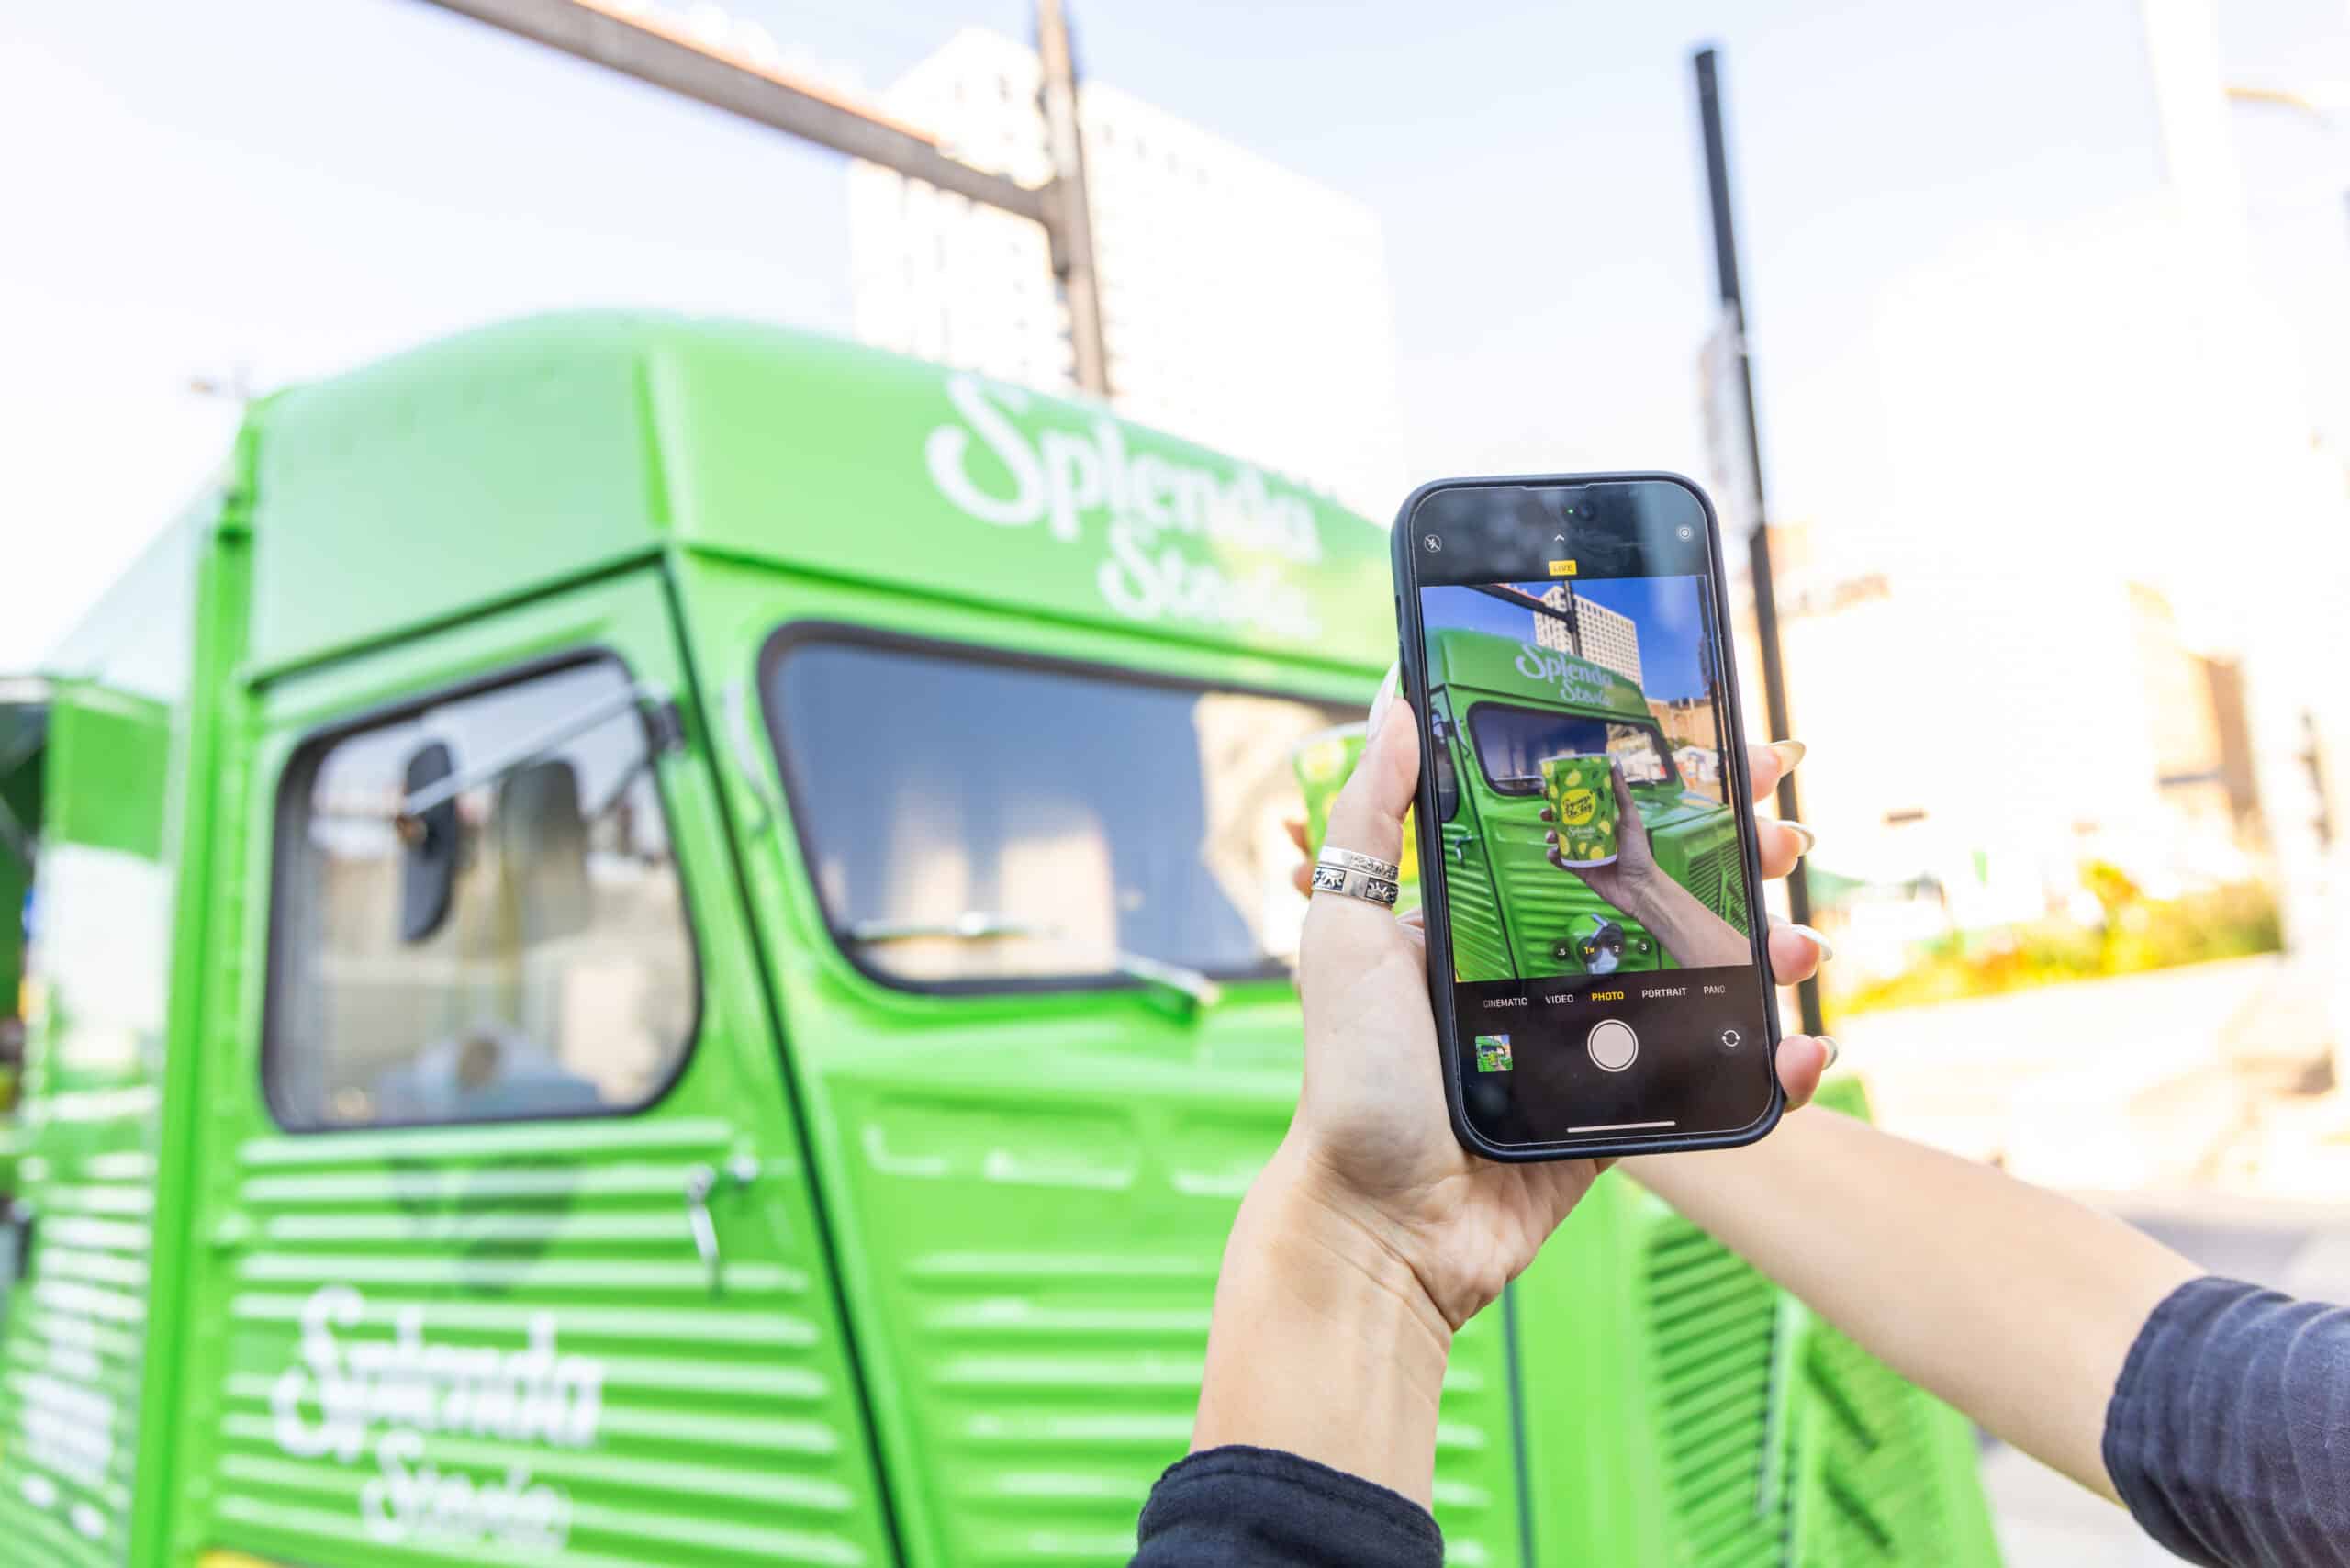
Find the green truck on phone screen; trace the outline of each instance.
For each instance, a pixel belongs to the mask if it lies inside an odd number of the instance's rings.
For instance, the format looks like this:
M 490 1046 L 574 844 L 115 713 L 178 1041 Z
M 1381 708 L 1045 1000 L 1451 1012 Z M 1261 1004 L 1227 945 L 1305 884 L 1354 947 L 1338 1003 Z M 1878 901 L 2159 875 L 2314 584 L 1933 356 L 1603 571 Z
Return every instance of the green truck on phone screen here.
M 1607 756 L 1618 762 L 1659 869 L 1742 933 L 1749 929 L 1736 824 L 1728 805 L 1684 787 L 1673 753 L 1639 687 L 1617 673 L 1555 649 L 1464 628 L 1443 628 L 1428 633 L 1429 731 L 1436 746 L 1439 832 L 1447 854 L 1446 883 L 1457 977 L 1468 982 L 1676 967 L 1674 959 L 1639 924 L 1549 859 L 1545 834 L 1561 825 L 1545 817 L 1543 760 L 1564 754 Z
M 1185 1449 L 1218 1257 L 1237 1200 L 1287 1122 L 1298 1071 L 1291 751 L 1361 711 L 1393 651 L 1383 535 L 1316 495 L 1100 410 L 841 343 L 748 325 L 582 314 L 480 331 L 253 404 L 225 468 L 40 669 L 0 689 L 0 967 L 23 1082 L 0 1113 L 0 1563 L 308 1568 L 356 1564 L 934 1565 L 1121 1562 L 1149 1481 Z M 1965 1428 L 1636 1190 L 1605 1183 L 1506 1301 L 1462 1333 L 1447 1384 L 1436 1497 L 1456 1562 L 1944 1565 L 1995 1561 Z

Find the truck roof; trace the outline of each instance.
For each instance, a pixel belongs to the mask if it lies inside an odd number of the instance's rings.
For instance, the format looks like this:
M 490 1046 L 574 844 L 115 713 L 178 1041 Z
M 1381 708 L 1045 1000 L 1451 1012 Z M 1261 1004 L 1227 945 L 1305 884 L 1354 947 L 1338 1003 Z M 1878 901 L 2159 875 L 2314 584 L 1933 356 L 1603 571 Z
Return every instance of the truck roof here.
M 1240 650 L 1376 670 L 1393 655 L 1385 530 L 1292 481 L 1113 416 L 1105 408 L 812 334 L 738 321 L 595 311 L 532 318 L 457 336 L 255 404 L 240 444 L 253 533 L 252 664 L 284 668 L 677 546 Z
M 1557 649 L 1466 628 L 1449 628 L 1430 632 L 1430 686 L 1466 689 L 1548 707 L 1561 707 L 1648 723 L 1652 717 L 1640 687 L 1610 669 Z

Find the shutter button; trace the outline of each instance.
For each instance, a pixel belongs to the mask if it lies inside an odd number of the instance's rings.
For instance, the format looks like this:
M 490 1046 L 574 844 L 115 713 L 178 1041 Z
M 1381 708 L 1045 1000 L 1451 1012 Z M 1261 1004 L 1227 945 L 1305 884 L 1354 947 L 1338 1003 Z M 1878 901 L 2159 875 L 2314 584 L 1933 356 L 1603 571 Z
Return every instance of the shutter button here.
M 1587 1038 L 1587 1048 L 1594 1062 L 1604 1070 L 1614 1072 L 1622 1071 L 1630 1066 L 1638 1056 L 1639 1045 L 1637 1036 L 1631 1026 L 1620 1020 L 1607 1019 L 1595 1025 Z

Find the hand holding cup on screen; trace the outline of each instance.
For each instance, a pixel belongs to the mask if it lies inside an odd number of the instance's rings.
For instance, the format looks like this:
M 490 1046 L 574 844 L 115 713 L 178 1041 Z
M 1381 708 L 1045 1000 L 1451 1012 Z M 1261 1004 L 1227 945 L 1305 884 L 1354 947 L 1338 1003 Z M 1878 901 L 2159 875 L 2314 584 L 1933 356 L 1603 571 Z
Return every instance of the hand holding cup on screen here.
M 1542 766 L 1547 802 L 1539 817 L 1553 825 L 1544 834 L 1550 863 L 1578 877 L 1606 902 L 1646 929 L 1675 962 L 1686 968 L 1746 963 L 1750 950 L 1746 935 L 1662 871 L 1656 864 L 1644 823 L 1624 777 L 1619 757 L 1572 756 L 1545 760 Z
M 1624 779 L 1619 759 L 1605 755 L 1578 755 L 1547 759 L 1541 765 L 1546 803 L 1539 815 L 1550 828 L 1544 834 L 1550 863 L 1581 878 L 1595 892 L 1619 910 L 1639 919 L 1644 891 L 1659 876 L 1642 818 Z

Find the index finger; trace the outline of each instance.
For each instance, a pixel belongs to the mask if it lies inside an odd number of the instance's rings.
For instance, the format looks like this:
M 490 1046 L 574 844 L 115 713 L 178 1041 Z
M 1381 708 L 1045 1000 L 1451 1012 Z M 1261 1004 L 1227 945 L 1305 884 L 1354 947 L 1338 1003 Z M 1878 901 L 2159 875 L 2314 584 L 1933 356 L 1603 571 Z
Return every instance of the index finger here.
M 1751 798 L 1757 805 L 1767 801 L 1775 790 L 1779 782 L 1803 757 L 1806 749 L 1800 742 L 1782 741 L 1765 745 L 1750 745 L 1747 749 Z
M 1412 801 L 1419 778 L 1416 717 L 1408 700 L 1399 696 L 1388 702 L 1367 739 L 1360 759 L 1331 805 L 1324 849 L 1339 848 L 1393 862 L 1400 858 L 1403 837 L 1403 819 Z

